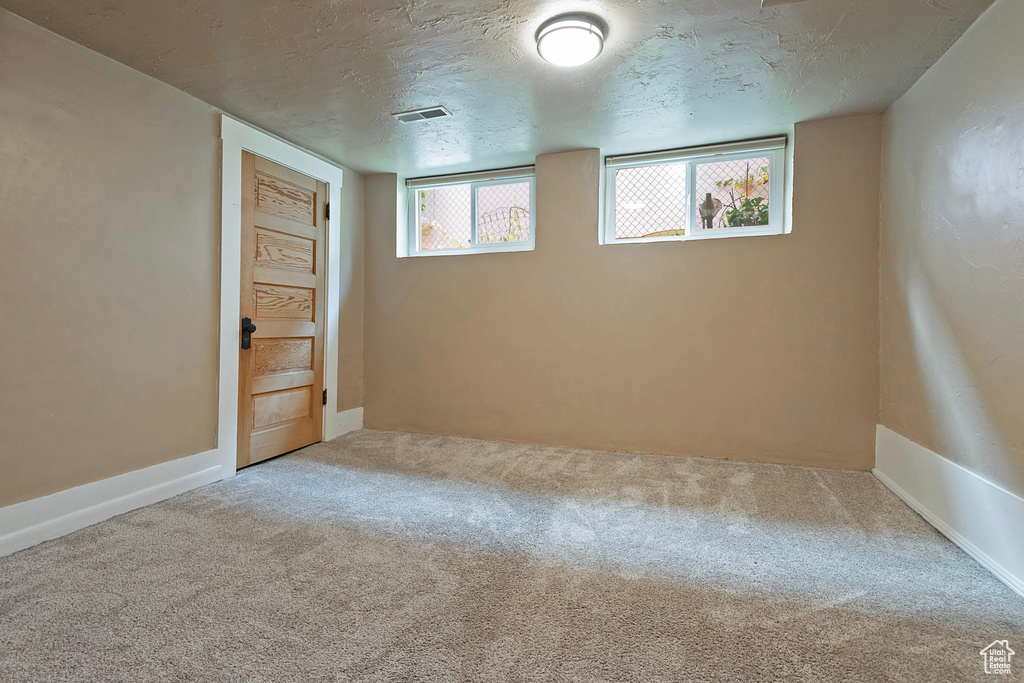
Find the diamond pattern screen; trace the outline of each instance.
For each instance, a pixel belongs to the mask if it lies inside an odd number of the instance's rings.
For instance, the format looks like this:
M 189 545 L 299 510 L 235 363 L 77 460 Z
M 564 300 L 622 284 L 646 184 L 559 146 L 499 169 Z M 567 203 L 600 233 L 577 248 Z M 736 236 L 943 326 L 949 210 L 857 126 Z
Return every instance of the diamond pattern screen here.
M 769 225 L 769 158 L 750 159 L 696 164 L 695 168 L 698 217 L 698 230 L 707 229 L 707 225 L 701 218 L 701 211 L 705 206 L 709 192 L 712 200 L 707 212 L 714 214 L 711 220 L 711 228 L 749 227 Z
M 682 162 L 615 169 L 615 238 L 622 239 L 676 235 L 685 235 L 687 223 L 687 164 Z
M 471 185 L 465 184 L 418 190 L 415 195 L 419 204 L 420 239 L 420 250 L 429 251 L 470 248 L 472 229 L 471 220 Z
M 516 243 L 530 241 L 530 229 L 531 186 L 529 182 L 512 182 L 508 184 L 475 186 L 469 183 L 416 190 L 420 235 L 420 250 L 426 251 L 472 248 L 472 193 L 476 192 L 477 244 Z
M 477 188 L 477 234 L 479 243 L 486 244 L 529 241 L 530 235 L 530 182 L 517 182 L 508 184 L 481 186 Z

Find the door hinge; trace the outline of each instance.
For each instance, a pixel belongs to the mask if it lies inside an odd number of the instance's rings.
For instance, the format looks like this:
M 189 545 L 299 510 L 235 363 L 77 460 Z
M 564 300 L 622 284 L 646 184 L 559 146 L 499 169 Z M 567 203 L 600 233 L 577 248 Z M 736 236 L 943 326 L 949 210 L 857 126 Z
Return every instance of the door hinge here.
M 323 391 L 322 398 L 322 405 L 327 405 L 328 401 L 328 392 L 325 388 Z
M 330 205 L 329 203 L 325 203 L 325 219 L 329 220 L 330 218 Z

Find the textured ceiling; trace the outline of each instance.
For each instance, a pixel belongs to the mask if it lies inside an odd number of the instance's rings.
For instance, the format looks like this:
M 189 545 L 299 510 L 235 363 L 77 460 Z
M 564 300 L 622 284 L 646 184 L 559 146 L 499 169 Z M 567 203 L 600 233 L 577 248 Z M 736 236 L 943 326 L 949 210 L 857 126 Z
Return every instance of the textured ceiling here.
M 608 153 L 640 151 L 779 133 L 799 120 L 882 110 L 904 92 L 966 29 L 993 0 L 811 0 L 761 10 L 757 0 L 286 0 L 0 0 L 0 6 L 357 171 L 421 175 L 530 163 L 536 154 L 583 147 L 599 147 Z M 604 52 L 595 62 L 577 69 L 558 69 L 538 59 L 532 36 L 542 21 L 562 11 L 588 11 L 603 17 L 611 27 Z M 392 120 L 391 113 L 437 104 L 445 105 L 455 116 L 407 126 Z

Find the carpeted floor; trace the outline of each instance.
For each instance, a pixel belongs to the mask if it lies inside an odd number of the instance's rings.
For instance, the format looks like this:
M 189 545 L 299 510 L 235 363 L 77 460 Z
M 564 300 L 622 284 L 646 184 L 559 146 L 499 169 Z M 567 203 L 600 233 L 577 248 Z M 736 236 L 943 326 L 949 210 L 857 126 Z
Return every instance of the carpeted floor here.
M 1020 654 L 1011 680 L 1024 680 L 1024 602 L 907 508 L 869 474 L 671 457 L 619 454 L 410 434 L 361 431 L 246 470 L 238 476 L 0 559 L 0 680 L 7 681 L 442 681 L 984 681 L 980 649 L 995 639 L 1008 639 Z

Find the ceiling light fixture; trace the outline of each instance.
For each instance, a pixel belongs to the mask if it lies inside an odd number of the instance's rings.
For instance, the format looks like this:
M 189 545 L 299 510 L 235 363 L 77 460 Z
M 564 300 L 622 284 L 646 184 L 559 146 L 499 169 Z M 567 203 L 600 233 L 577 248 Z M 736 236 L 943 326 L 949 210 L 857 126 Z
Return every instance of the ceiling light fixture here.
M 606 32 L 605 23 L 593 15 L 576 13 L 558 15 L 543 23 L 536 34 L 537 45 L 540 56 L 547 61 L 558 66 L 570 67 L 584 64 L 596 58 L 602 51 Z

